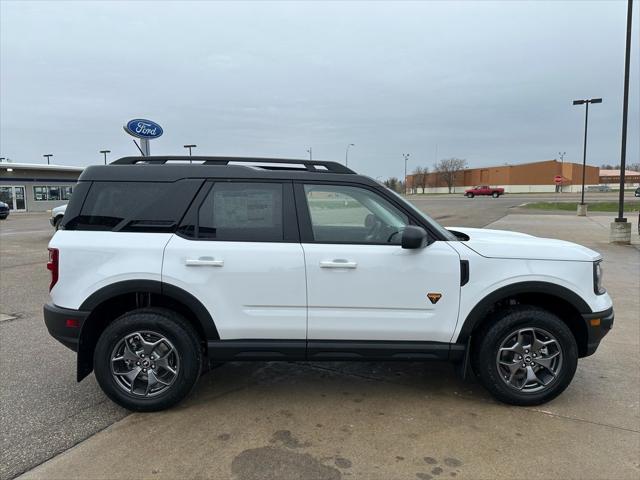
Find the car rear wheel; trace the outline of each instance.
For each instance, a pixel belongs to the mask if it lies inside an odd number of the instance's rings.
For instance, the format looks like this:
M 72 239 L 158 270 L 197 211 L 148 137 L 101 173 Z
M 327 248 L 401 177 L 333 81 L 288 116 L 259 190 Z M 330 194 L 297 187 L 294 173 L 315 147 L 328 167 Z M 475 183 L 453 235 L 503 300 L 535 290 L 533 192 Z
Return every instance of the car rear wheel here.
M 498 198 L 500 196 L 499 192 L 493 192 L 492 195 L 493 198 Z
M 470 192 L 471 193 L 467 193 L 467 197 L 470 198 L 474 198 L 474 194 Z
M 503 402 L 514 405 L 538 405 L 553 399 L 565 390 L 574 376 L 577 366 L 578 353 L 576 341 L 572 333 L 565 323 L 555 315 L 545 310 L 531 306 L 515 306 L 501 312 L 488 328 L 481 332 L 472 352 L 474 369 L 481 383 L 494 397 Z
M 94 371 L 99 384 L 107 396 L 122 407 L 135 411 L 155 411 L 169 408 L 183 399 L 192 391 L 200 374 L 202 359 L 199 339 L 193 328 L 182 316 L 168 309 L 156 308 L 144 308 L 125 313 L 108 326 L 99 338 L 94 354 Z

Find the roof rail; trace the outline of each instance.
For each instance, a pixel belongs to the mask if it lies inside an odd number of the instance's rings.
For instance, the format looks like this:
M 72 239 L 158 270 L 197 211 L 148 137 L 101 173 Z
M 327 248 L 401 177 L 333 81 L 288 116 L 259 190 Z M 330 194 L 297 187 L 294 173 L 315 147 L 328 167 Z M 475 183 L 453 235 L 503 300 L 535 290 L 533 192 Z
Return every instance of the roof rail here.
M 310 172 L 352 174 L 357 173 L 352 170 L 337 162 L 329 161 L 298 160 L 290 159 L 264 158 L 234 157 L 183 156 L 136 156 L 134 157 L 124 157 L 109 163 L 112 165 L 134 165 L 138 164 L 145 165 L 149 164 L 154 165 L 163 165 L 168 163 L 179 162 L 189 163 L 196 162 L 200 165 L 208 165 L 225 166 L 231 163 L 248 163 L 263 164 L 258 167 L 271 170 L 303 170 L 300 168 L 294 168 L 295 165 L 302 166 L 305 170 Z

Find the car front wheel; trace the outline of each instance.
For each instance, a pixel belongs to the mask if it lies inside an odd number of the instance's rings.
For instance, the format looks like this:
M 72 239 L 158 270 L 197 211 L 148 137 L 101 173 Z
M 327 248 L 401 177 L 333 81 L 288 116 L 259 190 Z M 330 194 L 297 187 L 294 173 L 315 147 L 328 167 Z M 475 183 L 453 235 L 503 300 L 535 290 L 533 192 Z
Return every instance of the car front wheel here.
M 469 198 L 474 198 L 474 194 L 470 192 L 471 193 L 467 193 L 466 196 Z
M 94 354 L 94 371 L 99 384 L 107 396 L 122 407 L 135 411 L 155 411 L 169 408 L 183 399 L 192 391 L 200 374 L 202 359 L 199 339 L 193 328 L 182 316 L 168 309 L 156 308 L 146 308 L 129 311 L 111 323 L 100 336 Z
M 497 192 L 493 192 L 492 195 L 493 198 L 497 198 L 501 195 Z
M 555 315 L 538 307 L 519 305 L 502 311 L 494 321 L 480 334 L 472 352 L 475 370 L 481 383 L 495 398 L 508 404 L 525 406 L 542 404 L 556 397 L 566 389 L 574 376 L 577 366 L 578 353 L 576 341 L 572 333 L 565 323 Z

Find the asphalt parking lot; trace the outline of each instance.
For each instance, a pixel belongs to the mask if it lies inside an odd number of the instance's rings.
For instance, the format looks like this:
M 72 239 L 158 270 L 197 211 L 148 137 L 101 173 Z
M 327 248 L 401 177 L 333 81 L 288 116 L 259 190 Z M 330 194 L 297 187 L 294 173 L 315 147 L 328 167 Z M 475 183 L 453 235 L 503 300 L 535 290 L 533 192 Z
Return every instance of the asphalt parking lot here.
M 2 426 L 0 479 L 12 478 L 67 450 L 26 476 L 36 478 L 236 478 L 242 480 L 258 478 L 497 478 L 637 478 L 640 473 L 640 299 L 640 253 L 637 246 L 612 246 L 607 243 L 609 215 L 591 217 L 520 215 L 517 206 L 531 200 L 523 194 L 496 199 L 437 196 L 411 197 L 415 204 L 445 225 L 485 226 L 509 229 L 577 241 L 605 254 L 606 283 L 616 306 L 616 326 L 595 355 L 581 361 L 575 380 L 563 396 L 540 408 L 515 408 L 497 404 L 477 383 L 459 381 L 449 364 L 389 363 L 228 363 L 203 377 L 192 398 L 168 412 L 130 415 L 105 398 L 92 376 L 76 384 L 74 354 L 47 335 L 40 310 L 47 297 L 46 245 L 52 233 L 45 214 L 12 215 L 0 224 L 0 312 L 8 316 L 0 319 L 0 419 Z

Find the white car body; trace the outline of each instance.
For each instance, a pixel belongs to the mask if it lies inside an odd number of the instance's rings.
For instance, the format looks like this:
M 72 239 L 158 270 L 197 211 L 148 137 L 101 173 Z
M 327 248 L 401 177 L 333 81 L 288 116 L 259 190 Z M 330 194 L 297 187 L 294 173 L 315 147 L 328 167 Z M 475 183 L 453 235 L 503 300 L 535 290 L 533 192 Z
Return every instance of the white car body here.
M 578 244 L 505 231 L 459 228 L 452 229 L 469 235 L 470 241 L 437 241 L 418 251 L 405 250 L 398 246 L 287 244 L 232 242 L 192 242 L 174 234 L 57 231 L 49 246 L 60 250 L 60 278 L 51 291 L 52 302 L 59 307 L 78 310 L 85 300 L 105 286 L 127 280 L 146 280 L 159 281 L 182 288 L 201 300 L 212 315 L 221 339 L 258 339 L 262 338 L 360 340 L 412 340 L 455 342 L 465 319 L 481 300 L 502 287 L 519 282 L 540 281 L 562 286 L 578 294 L 594 312 L 603 311 L 613 306 L 609 294 L 595 295 L 593 288 L 593 263 L 602 255 Z M 456 273 L 460 259 L 468 261 L 474 279 L 462 289 Z M 320 262 L 344 256 L 357 264 L 355 268 L 322 268 Z M 424 301 L 424 291 L 442 293 L 442 300 L 436 306 Z M 222 261 L 223 265 L 187 265 L 187 260 Z

